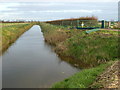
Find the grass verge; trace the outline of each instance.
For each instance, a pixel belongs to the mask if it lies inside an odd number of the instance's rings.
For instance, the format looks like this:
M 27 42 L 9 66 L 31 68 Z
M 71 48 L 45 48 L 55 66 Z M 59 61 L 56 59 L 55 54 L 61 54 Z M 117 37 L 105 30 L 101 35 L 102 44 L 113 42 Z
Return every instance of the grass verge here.
M 79 72 L 72 76 L 64 80 L 53 85 L 52 88 L 89 88 L 90 85 L 96 80 L 97 76 L 101 74 L 107 67 L 113 64 L 113 61 L 107 63 L 106 64 L 102 64 L 96 67 L 88 69 L 85 69 L 80 72 Z
M 79 62 L 77 63 L 78 65 L 80 61 L 81 62 L 86 64 L 86 66 L 93 67 L 99 65 L 108 61 L 117 59 L 118 57 L 118 35 L 119 35 L 117 31 L 99 31 L 93 32 L 89 34 L 86 34 L 84 30 L 78 30 L 72 29 L 74 30 L 70 30 L 67 28 L 65 28 L 43 23 L 40 24 L 45 38 L 46 42 L 51 44 L 55 46 L 55 50 L 58 55 L 59 53 L 59 56 L 69 57 Z
M 28 24 L 24 23 L 26 24 L 20 24 L 18 25 L 14 24 L 16 25 L 11 24 L 13 25 L 6 27 L 4 27 L 0 30 L 2 30 L 0 33 L 2 39 L 1 39 L 0 43 L 0 47 L 2 47 L 0 51 L 3 52 L 7 49 L 10 45 L 11 44 L 21 35 L 26 31 L 29 30 L 30 27 L 32 27 L 33 23 L 28 23 L 30 24 L 26 23 Z
M 113 64 L 114 61 L 119 60 L 118 54 L 118 44 L 119 46 L 118 39 L 120 34 L 119 34 L 120 32 L 114 31 L 106 31 L 102 30 L 90 33 L 91 34 L 87 34 L 86 35 L 85 30 L 78 30 L 74 29 L 70 30 L 69 28 L 47 24 L 45 23 L 41 23 L 40 25 L 42 29 L 45 39 L 46 42 L 55 46 L 54 48 L 57 54 L 61 57 L 67 57 L 71 58 L 71 60 L 67 58 L 62 59 L 70 63 L 75 66 L 79 66 L 80 68 L 88 68 L 90 69 L 85 69 L 82 71 L 63 81 L 57 83 L 51 88 L 87 88 L 95 81 L 96 77 L 102 73 L 106 68 L 112 64 Z M 81 63 L 85 65 L 81 66 Z M 96 87 L 98 87 L 97 85 Z

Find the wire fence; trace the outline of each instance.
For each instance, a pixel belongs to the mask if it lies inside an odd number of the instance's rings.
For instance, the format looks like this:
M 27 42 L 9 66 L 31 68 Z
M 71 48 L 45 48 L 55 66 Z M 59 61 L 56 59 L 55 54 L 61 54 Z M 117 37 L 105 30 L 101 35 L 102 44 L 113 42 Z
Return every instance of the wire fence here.
M 84 28 L 92 28 L 90 29 L 95 28 L 120 28 L 120 23 L 119 22 L 111 21 L 107 21 L 101 20 L 103 21 L 93 20 L 58 20 L 56 21 L 50 21 L 46 22 L 54 25 L 57 25 L 67 27 L 75 27 L 80 29 L 81 27 L 81 29 Z

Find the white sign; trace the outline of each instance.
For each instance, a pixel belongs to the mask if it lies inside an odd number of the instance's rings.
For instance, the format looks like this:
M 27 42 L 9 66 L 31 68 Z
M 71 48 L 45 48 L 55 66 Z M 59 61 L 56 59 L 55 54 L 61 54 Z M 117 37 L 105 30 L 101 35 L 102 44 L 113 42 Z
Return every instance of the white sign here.
M 84 24 L 83 21 L 81 25 L 83 28 Z

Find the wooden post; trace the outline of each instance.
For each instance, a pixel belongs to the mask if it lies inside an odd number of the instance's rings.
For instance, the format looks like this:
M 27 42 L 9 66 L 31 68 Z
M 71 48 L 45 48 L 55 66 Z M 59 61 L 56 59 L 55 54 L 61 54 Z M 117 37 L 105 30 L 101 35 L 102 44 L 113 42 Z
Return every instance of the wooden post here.
M 77 20 L 77 27 L 79 27 L 79 20 Z
M 111 24 L 110 20 L 108 23 L 108 28 L 110 28 Z
M 63 20 L 62 22 L 62 27 L 63 25 Z
M 72 25 L 72 20 L 71 22 L 71 27 Z

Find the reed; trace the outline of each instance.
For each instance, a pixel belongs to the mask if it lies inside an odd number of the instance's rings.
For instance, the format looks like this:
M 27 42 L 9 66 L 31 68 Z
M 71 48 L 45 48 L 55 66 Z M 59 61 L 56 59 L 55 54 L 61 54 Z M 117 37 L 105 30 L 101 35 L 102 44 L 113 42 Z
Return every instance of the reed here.
M 49 44 L 55 45 L 55 50 L 56 52 L 59 56 L 70 57 L 73 59 L 79 61 L 77 62 L 82 62 L 86 64 L 90 67 L 93 67 L 98 65 L 102 63 L 106 63 L 108 61 L 114 60 L 118 58 L 118 39 L 119 35 L 117 31 L 103 31 L 105 30 L 98 31 L 88 34 L 86 34 L 84 30 L 68 30 L 67 28 L 59 27 L 52 25 L 44 23 L 41 24 L 42 31 L 43 31 L 46 42 L 51 43 Z

